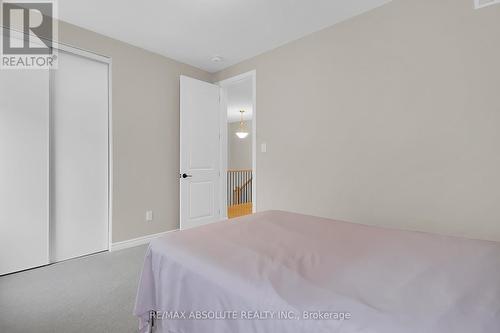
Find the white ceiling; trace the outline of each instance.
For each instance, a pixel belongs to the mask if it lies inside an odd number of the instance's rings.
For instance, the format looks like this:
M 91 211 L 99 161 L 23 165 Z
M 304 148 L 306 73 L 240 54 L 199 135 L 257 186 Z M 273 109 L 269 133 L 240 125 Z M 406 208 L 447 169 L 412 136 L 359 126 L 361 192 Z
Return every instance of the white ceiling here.
M 227 94 L 228 122 L 239 122 L 241 118 L 240 110 L 244 110 L 243 119 L 246 121 L 252 119 L 253 114 L 252 87 L 252 78 L 246 78 L 231 85 L 227 87 Z
M 254 56 L 384 4 L 391 0 L 142 0 L 63 0 L 58 2 L 59 17 L 63 20 L 88 29 L 129 43 L 211 72 L 217 71 Z M 221 56 L 224 60 L 218 63 L 210 61 L 215 56 Z

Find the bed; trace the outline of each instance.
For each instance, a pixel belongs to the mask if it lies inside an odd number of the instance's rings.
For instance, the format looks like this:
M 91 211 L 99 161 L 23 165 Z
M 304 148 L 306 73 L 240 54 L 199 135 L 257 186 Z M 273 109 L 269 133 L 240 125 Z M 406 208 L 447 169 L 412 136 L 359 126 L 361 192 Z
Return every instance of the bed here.
M 182 231 L 177 231 L 151 242 L 147 252 L 138 290 L 134 313 L 139 319 L 140 329 L 144 332 L 150 330 L 153 323 L 155 332 L 181 333 L 247 333 L 306 332 L 435 333 L 500 333 L 500 243 L 465 239 L 367 226 L 278 211 L 269 211 Z

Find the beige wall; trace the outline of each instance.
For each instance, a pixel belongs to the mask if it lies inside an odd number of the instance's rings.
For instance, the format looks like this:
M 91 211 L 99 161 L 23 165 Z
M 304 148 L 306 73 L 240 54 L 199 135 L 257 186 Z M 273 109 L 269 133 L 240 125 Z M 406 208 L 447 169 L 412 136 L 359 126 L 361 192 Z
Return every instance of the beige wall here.
M 242 63 L 214 75 L 213 80 L 217 81 L 253 69 L 257 70 L 257 143 L 267 142 L 268 153 L 257 155 L 257 206 L 259 210 L 284 209 L 362 223 L 459 235 L 500 241 L 500 5 L 474 12 L 471 0 L 395 0 L 390 4 Z
M 179 195 L 178 191 L 179 153 L 179 78 L 181 74 L 209 81 L 211 75 L 205 72 L 119 41 L 64 23 L 60 23 L 59 39 L 64 43 L 112 57 L 113 135 L 114 184 L 113 193 L 113 242 L 126 240 L 177 228 L 179 223 Z M 145 222 L 145 210 L 154 210 L 154 222 Z
M 179 217 L 178 184 L 179 148 L 179 75 L 183 74 L 204 80 L 217 81 L 253 69 L 257 70 L 258 143 L 268 142 L 268 153 L 258 153 L 258 210 L 278 208 L 364 223 L 500 240 L 500 152 L 500 99 L 497 94 L 500 83 L 500 48 L 498 38 L 500 27 L 500 5 L 473 12 L 471 0 L 395 0 L 390 4 L 237 65 L 213 75 L 144 50 L 65 23 L 60 23 L 60 38 L 62 42 L 113 57 L 113 106 L 114 158 L 113 242 L 121 241 L 177 228 Z M 145 223 L 143 214 L 150 209 L 155 212 L 154 223 Z
M 245 122 L 246 127 L 250 134 L 244 139 L 239 139 L 236 135 L 237 130 L 238 132 L 240 122 L 228 123 L 228 169 L 252 169 L 252 139 L 251 120 Z

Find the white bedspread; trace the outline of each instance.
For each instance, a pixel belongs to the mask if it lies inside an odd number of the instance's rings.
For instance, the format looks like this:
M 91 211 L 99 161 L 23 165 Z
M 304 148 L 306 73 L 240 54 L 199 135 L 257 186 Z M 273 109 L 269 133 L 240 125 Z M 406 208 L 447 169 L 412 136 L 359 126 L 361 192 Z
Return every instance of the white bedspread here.
M 183 231 L 174 232 L 151 243 L 145 260 L 134 312 L 141 320 L 141 326 L 144 330 L 150 309 L 158 311 L 157 331 L 180 333 L 253 333 L 299 332 L 428 333 L 500 333 L 500 243 L 464 239 L 366 226 L 283 212 L 271 211 Z M 189 319 L 189 317 L 214 317 L 218 319 Z M 306 314 L 324 317 L 308 320 Z

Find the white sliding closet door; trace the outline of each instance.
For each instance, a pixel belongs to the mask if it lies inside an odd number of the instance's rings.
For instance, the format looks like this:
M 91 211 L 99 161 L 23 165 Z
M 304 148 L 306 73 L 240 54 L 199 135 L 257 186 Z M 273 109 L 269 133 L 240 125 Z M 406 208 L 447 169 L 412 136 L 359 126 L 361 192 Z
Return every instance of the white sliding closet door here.
M 51 261 L 60 261 L 109 249 L 108 248 L 108 64 L 60 51 L 59 56 L 59 68 L 53 71 L 52 115 L 51 156 Z
M 2 70 L 0 74 L 0 275 L 47 264 L 49 259 L 48 248 L 48 208 L 49 118 L 49 73 L 45 70 Z

